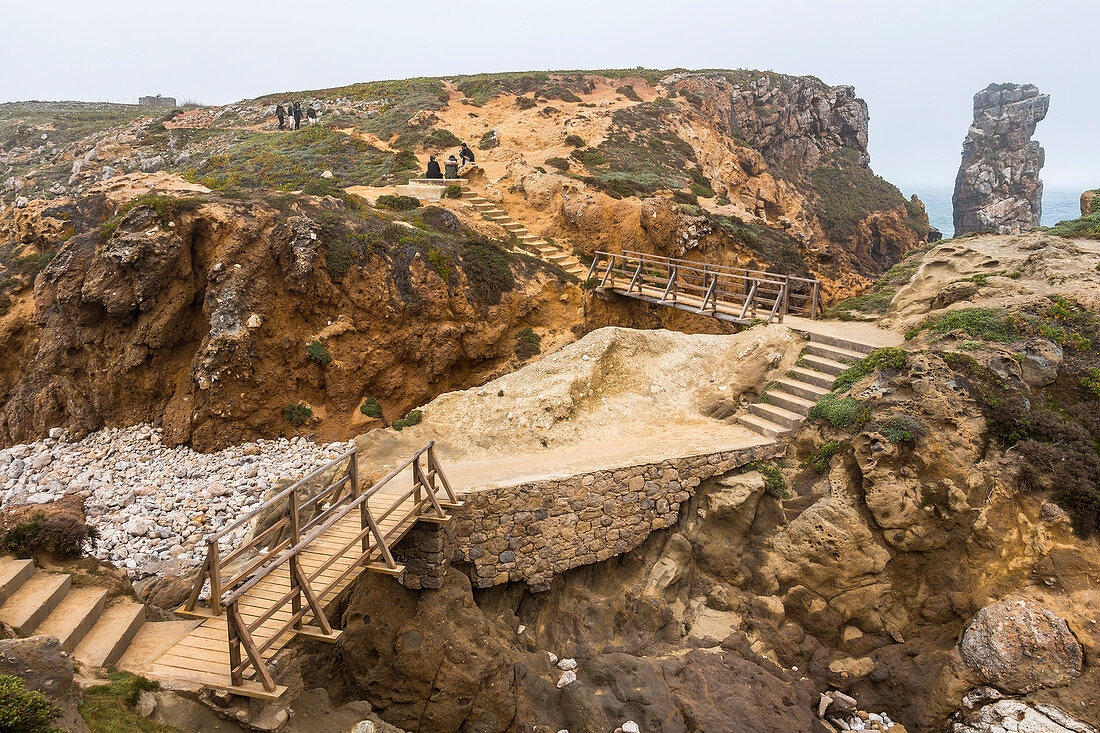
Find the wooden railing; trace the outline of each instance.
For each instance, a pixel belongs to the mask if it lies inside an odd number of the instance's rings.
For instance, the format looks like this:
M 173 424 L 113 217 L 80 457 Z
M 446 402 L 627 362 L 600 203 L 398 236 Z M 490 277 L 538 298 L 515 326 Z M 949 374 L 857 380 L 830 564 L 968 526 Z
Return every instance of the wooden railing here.
M 620 291 L 627 295 L 681 308 L 743 322 L 760 317 L 760 312 L 767 312 L 763 320 L 783 322 L 784 315 L 793 314 L 816 318 L 822 309 L 819 280 L 659 256 L 627 250 L 621 253 L 596 252 L 588 273 L 588 280 L 596 279 L 599 287 Z
M 461 507 L 435 456 L 433 440 L 365 491 L 360 491 L 356 448 L 351 450 L 292 485 L 208 539 L 206 559 L 182 612 L 195 612 L 203 587 L 209 581 L 209 613 L 215 615 L 226 614 L 232 685 L 242 686 L 247 668 L 252 667 L 266 691 L 276 689 L 263 657 L 290 632 L 302 637 L 332 641 L 339 635 L 328 622 L 321 600 L 349 576 L 368 569 L 397 575 L 404 570 L 393 558 L 390 548 L 413 521 L 447 521 L 446 508 Z M 277 599 L 264 601 L 265 609 L 250 621 L 241 616 L 240 602 L 251 591 L 280 567 L 288 570 L 289 590 Z M 325 546 L 329 559 L 308 573 L 301 564 L 301 554 L 318 538 L 355 511 L 360 532 L 349 540 L 343 535 Z M 278 511 L 277 519 L 229 555 L 220 557 L 219 541 L 233 531 L 273 511 Z M 370 500 L 410 466 L 412 477 L 410 489 L 389 499 L 385 508 L 370 507 Z M 312 496 L 304 496 L 309 482 L 346 462 L 346 466 L 333 481 Z M 263 629 L 262 639 L 256 635 L 262 626 L 289 604 L 291 616 L 280 624 Z M 322 581 L 322 577 L 341 557 L 353 560 L 340 574 Z M 304 623 L 311 616 L 314 625 Z

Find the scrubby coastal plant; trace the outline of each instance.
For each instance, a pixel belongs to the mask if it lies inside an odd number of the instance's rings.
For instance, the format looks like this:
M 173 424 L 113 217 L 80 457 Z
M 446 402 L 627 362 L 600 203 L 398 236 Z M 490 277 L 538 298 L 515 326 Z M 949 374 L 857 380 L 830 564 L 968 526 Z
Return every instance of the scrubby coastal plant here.
M 27 689 L 23 680 L 13 675 L 0 675 L 0 733 L 63 733 L 60 729 L 53 727 L 52 722 L 62 714 L 62 710 L 57 706 L 50 703 L 42 692 Z
M 375 205 L 395 211 L 409 211 L 420 207 L 420 203 L 417 198 L 405 195 L 392 195 L 386 194 L 378 197 Z
M 823 474 L 828 470 L 831 458 L 847 446 L 846 444 L 831 439 L 819 445 L 799 464 L 803 467 L 811 467 L 816 473 Z
M 822 396 L 810 411 L 809 417 L 826 421 L 835 427 L 844 427 L 864 424 L 867 419 L 867 407 L 860 401 L 850 397 L 842 397 L 832 392 Z
M 582 148 L 586 146 L 585 141 L 579 135 L 573 134 L 568 134 L 564 140 L 564 144 L 571 147 Z
M 462 186 L 459 184 L 449 184 L 445 190 L 445 197 L 454 199 L 458 199 L 462 197 Z
M 879 369 L 887 369 L 898 371 L 904 368 L 908 359 L 908 353 L 903 349 L 891 347 L 885 347 L 871 351 L 868 356 L 852 364 L 847 370 L 836 377 L 831 387 L 834 392 L 844 392 L 861 379 Z
M 295 427 L 299 427 L 307 422 L 312 416 L 312 409 L 306 405 L 300 403 L 296 404 L 288 404 L 285 410 L 285 418 Z
M 779 467 L 769 462 L 759 461 L 755 461 L 746 465 L 744 471 L 759 471 L 763 477 L 765 492 L 769 495 L 781 499 L 788 498 L 789 494 L 786 481 Z
M 400 431 L 407 427 L 418 425 L 422 421 L 423 417 L 422 411 L 418 409 L 413 409 L 405 417 L 394 421 L 390 426 L 395 430 Z
M 318 341 L 313 341 L 307 347 L 307 354 L 309 358 L 323 367 L 331 363 L 333 358 L 330 352 Z
M 521 360 L 525 360 L 537 354 L 541 353 L 541 337 L 529 326 L 522 329 L 517 333 L 516 338 L 515 354 Z
M 377 400 L 373 397 L 368 397 L 360 407 L 360 412 L 368 417 L 375 419 L 380 419 L 383 415 L 381 407 Z

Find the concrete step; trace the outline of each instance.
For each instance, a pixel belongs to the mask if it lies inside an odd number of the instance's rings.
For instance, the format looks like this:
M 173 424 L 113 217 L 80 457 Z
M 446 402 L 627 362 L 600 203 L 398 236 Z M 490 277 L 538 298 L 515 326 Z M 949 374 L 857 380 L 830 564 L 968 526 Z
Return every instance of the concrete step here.
M 151 663 L 204 621 L 196 620 L 149 622 L 142 625 L 137 631 L 116 664 L 119 669 L 140 673 L 144 672 Z
M 813 369 L 833 375 L 838 375 L 846 371 L 850 365 L 846 363 L 841 362 L 821 356 L 809 354 L 804 354 L 801 358 L 803 362 Z
M 794 428 L 801 424 L 804 418 L 804 415 L 785 409 L 776 405 L 762 402 L 750 404 L 749 409 L 752 414 L 762 418 L 772 423 L 788 428 Z
M 4 601 L 35 573 L 35 568 L 33 560 L 4 557 L 0 563 L 0 604 Z
M 819 343 L 844 349 L 864 354 L 870 353 L 875 347 L 858 342 L 834 336 L 816 333 L 810 333 L 809 336 L 810 343 Z
M 541 238 L 536 235 L 528 233 L 527 234 L 519 235 L 518 238 L 523 241 L 528 242 L 532 242 L 536 241 Z
M 474 208 L 480 211 L 498 210 L 497 206 L 487 201 L 482 202 L 474 203 Z
M 817 401 L 794 395 L 780 388 L 771 389 L 766 392 L 767 398 L 766 403 L 777 406 L 802 416 L 808 415 L 816 402 Z
M 826 391 L 830 391 L 834 380 L 834 376 L 826 373 L 803 367 L 796 367 L 791 370 L 790 377 L 795 380 L 807 383 L 813 385 L 826 388 Z
M 505 229 L 512 231 L 517 233 L 522 232 L 526 233 L 526 227 L 522 224 L 509 219 L 507 222 L 500 221 Z
M 10 625 L 21 635 L 28 635 L 48 616 L 64 597 L 71 586 L 71 575 L 36 572 L 19 587 L 0 607 L 0 620 Z
M 106 605 L 108 594 L 106 589 L 91 587 L 76 587 L 71 589 L 52 612 L 33 632 L 37 635 L 49 635 L 57 637 L 61 643 L 61 647 L 67 652 L 72 652 L 89 630 L 99 618 Z
M 96 667 L 112 666 L 123 654 L 129 644 L 145 621 L 145 608 L 143 604 L 127 599 L 120 599 L 106 608 L 99 618 L 73 652 L 75 658 L 85 664 Z
M 492 209 L 480 212 L 485 216 L 493 220 L 506 218 L 510 219 L 506 213 L 498 209 Z
M 462 199 L 469 200 L 481 198 L 480 195 L 472 191 L 463 188 Z
M 751 414 L 742 414 L 737 419 L 737 423 L 747 427 L 757 433 L 773 439 L 785 435 L 791 431 L 786 427 L 772 423 L 764 418 Z
M 823 357 L 840 362 L 854 362 L 862 359 L 867 355 L 863 353 L 824 344 L 812 342 L 806 346 L 806 353 Z
M 775 380 L 775 384 L 777 389 L 806 400 L 815 403 L 825 394 L 829 392 L 829 388 L 785 377 Z M 776 394 L 775 389 L 768 394 Z

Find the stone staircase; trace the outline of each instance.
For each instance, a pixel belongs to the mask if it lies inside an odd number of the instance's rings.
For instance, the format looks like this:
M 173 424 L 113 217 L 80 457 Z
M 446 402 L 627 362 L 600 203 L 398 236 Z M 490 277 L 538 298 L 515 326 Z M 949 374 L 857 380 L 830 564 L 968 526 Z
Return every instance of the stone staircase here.
M 489 219 L 516 235 L 520 242 L 538 254 L 539 258 L 558 266 L 567 272 L 583 280 L 589 270 L 573 255 L 537 236 L 530 233 L 522 223 L 516 221 L 506 212 L 464 184 L 462 188 L 464 200 Z
M 147 622 L 145 605 L 130 598 L 110 598 L 106 588 L 89 585 L 75 585 L 70 574 L 45 571 L 37 568 L 33 560 L 0 556 L 0 621 L 10 625 L 19 636 L 48 635 L 58 638 L 63 649 L 79 662 L 94 667 L 115 667 L 140 672 L 144 664 L 196 625 L 197 621 Z
M 749 406 L 749 412 L 737 417 L 737 422 L 769 438 L 776 439 L 793 433 L 801 424 L 818 400 L 832 389 L 833 380 L 853 363 L 865 357 L 874 347 L 866 344 L 829 335 L 808 333 L 809 342 L 800 359 L 800 364 L 788 372 L 785 377 L 776 380 L 765 390 L 766 399 Z

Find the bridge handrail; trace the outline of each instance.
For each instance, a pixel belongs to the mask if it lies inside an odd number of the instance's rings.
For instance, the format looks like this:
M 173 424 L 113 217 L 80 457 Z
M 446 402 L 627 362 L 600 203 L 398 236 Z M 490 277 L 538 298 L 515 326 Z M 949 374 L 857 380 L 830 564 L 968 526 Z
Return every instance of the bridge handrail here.
M 820 281 L 815 278 L 809 278 L 767 271 L 754 270 L 726 265 L 696 262 L 694 261 L 657 255 L 631 250 L 623 250 L 622 254 L 633 258 L 638 257 L 653 260 L 660 260 L 678 264 L 698 266 L 705 266 L 710 271 L 722 270 L 745 273 L 752 275 L 761 275 L 774 278 L 780 278 L 812 284 Z
M 458 506 L 457 499 L 434 454 L 434 441 L 429 442 L 361 493 L 358 488 L 357 450 L 352 450 L 295 484 L 295 488 L 346 459 L 350 462 L 345 474 L 299 507 L 296 492 L 279 492 L 288 499 L 284 517 L 260 534 L 265 536 L 287 522 L 291 530 L 288 540 L 277 540 L 268 551 L 216 592 L 212 576 L 211 611 L 216 615 L 224 610 L 227 624 L 231 681 L 234 686 L 243 686 L 245 671 L 252 666 L 265 690 L 272 691 L 276 687 L 262 655 L 289 633 L 330 640 L 340 633 L 332 631 L 321 601 L 352 573 L 360 572 L 365 566 L 392 573 L 401 572 L 388 546 L 394 535 L 402 531 L 410 519 L 445 520 L 444 506 Z M 307 575 L 299 558 L 313 543 L 358 507 L 360 532 L 349 540 L 340 537 L 337 550 L 327 549 L 328 559 Z M 266 606 L 258 616 L 246 621 L 240 610 L 241 600 L 280 567 L 288 566 L 289 590 Z M 413 472 L 411 488 L 391 502 L 376 517 L 369 505 L 370 500 L 411 465 Z M 301 508 L 319 504 L 326 494 L 330 501 L 303 527 L 298 527 Z M 288 604 L 292 604 L 290 615 L 257 639 L 254 634 Z M 313 586 L 341 557 L 352 561 L 335 577 Z M 379 525 L 404 505 L 410 497 L 415 500 L 384 534 Z M 345 558 L 345 552 L 360 543 L 358 556 Z M 367 565 L 376 552 L 382 562 Z M 303 624 L 310 615 L 316 626 Z M 217 562 L 216 550 L 208 561 Z M 420 463 L 426 460 L 427 472 Z M 346 485 L 350 492 L 341 495 Z
M 664 289 L 658 302 L 683 309 L 677 299 L 679 291 L 686 290 L 701 295 L 703 305 L 697 307 L 699 313 L 710 311 L 710 315 L 719 316 L 719 301 L 741 307 L 740 314 L 724 311 L 738 321 L 746 322 L 748 314 L 755 318 L 758 306 L 769 307 L 768 322 L 776 317 L 780 323 L 792 307 L 814 319 L 822 309 L 819 280 L 762 271 L 654 255 L 626 249 L 621 254 L 596 250 L 588 274 L 589 279 L 601 273 L 600 287 L 606 286 L 609 278 L 614 282 L 616 276 L 621 275 L 630 279 L 625 294 L 632 296 L 635 289 L 642 295 L 644 285 L 652 289 Z M 653 300 L 656 296 L 650 295 L 642 298 Z M 740 290 L 728 289 L 731 283 Z M 810 292 L 795 292 L 805 288 Z

